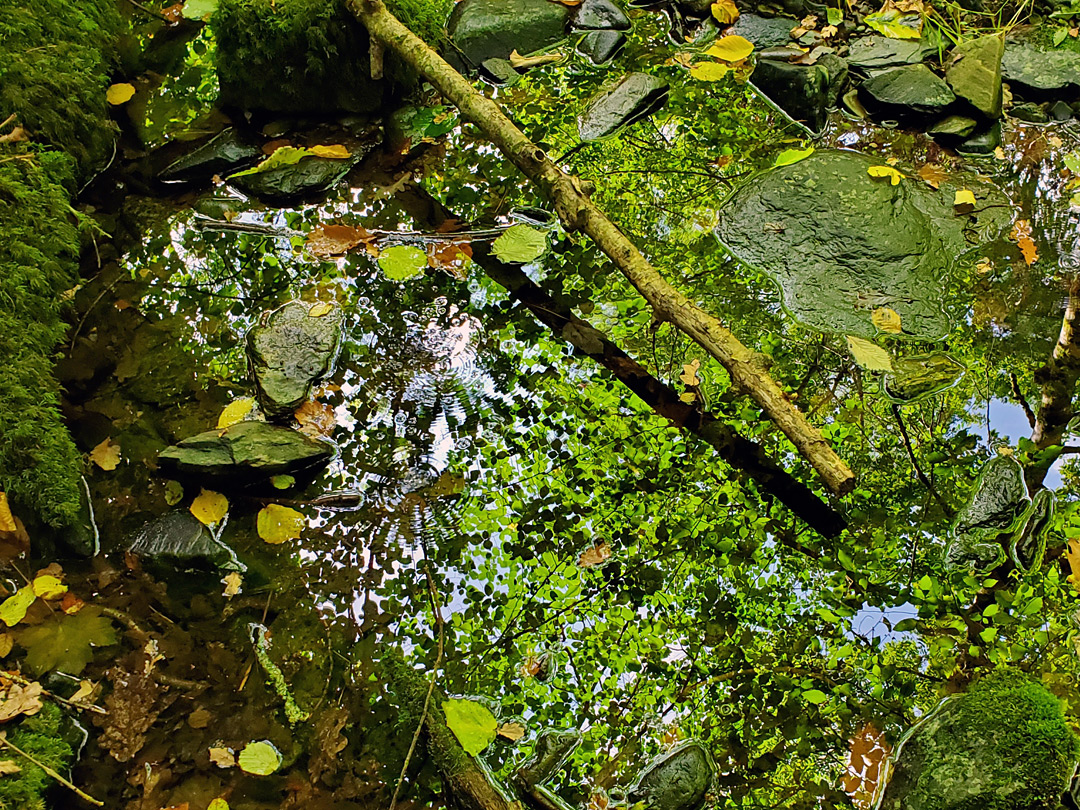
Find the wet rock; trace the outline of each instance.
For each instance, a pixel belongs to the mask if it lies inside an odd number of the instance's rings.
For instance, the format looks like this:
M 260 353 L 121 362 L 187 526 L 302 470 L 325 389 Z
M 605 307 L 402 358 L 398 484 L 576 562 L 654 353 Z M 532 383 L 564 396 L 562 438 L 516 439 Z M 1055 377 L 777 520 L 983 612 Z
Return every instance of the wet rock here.
M 586 57 L 595 65 L 605 64 L 614 58 L 626 44 L 626 36 L 620 32 L 612 31 L 591 31 L 583 37 L 577 46 L 577 51 Z
M 667 83 L 655 77 L 641 73 L 632 73 L 626 75 L 615 84 L 594 96 L 578 120 L 578 132 L 582 141 L 589 142 L 609 137 L 624 127 L 648 117 L 663 107 L 667 101 L 669 89 Z
M 986 807 L 1006 807 L 1021 810 L 1055 810 L 1072 774 L 1080 744 L 1066 722 L 1058 699 L 1039 683 L 1016 671 L 999 670 L 981 679 L 962 696 L 948 698 L 906 734 L 892 757 L 889 780 L 877 810 L 911 810 L 916 807 L 937 810 L 963 810 Z
M 946 81 L 954 93 L 967 101 L 986 117 L 993 119 L 1000 117 L 1002 108 L 1002 71 L 1001 64 L 1005 41 L 1001 36 L 989 35 L 962 43 L 953 49 L 946 71 Z
M 988 129 L 971 136 L 956 146 L 956 151 L 964 154 L 985 155 L 992 154 L 1002 143 L 1000 123 L 996 123 Z
M 1056 503 L 1054 493 L 1042 488 L 1034 496 L 1031 506 L 1025 514 L 1021 528 L 1016 533 L 1010 550 L 1014 564 L 1024 573 L 1030 572 L 1041 566 L 1046 546 L 1047 530 L 1054 514 Z
M 1061 122 L 1069 120 L 1073 117 L 1073 111 L 1070 105 L 1061 100 L 1057 100 L 1051 104 L 1048 110 L 1049 115 L 1054 121 Z
M 956 96 L 945 81 L 936 75 L 925 64 L 916 64 L 882 70 L 863 82 L 861 96 L 868 107 L 872 104 L 884 114 L 903 116 L 907 114 L 931 114 L 941 111 L 955 100 Z
M 1080 53 L 1067 50 L 1041 50 L 1027 44 L 1005 43 L 1002 63 L 1002 75 L 1010 84 L 1014 91 L 1018 88 L 1039 91 L 1051 91 L 1070 87 L 1075 90 L 1080 87 Z
M 934 49 L 923 40 L 901 40 L 875 35 L 871 35 L 854 41 L 850 44 L 847 60 L 852 68 L 862 70 L 874 70 L 911 64 L 921 63 Z
M 977 121 L 969 117 L 957 115 L 950 115 L 936 123 L 927 129 L 928 135 L 965 138 L 973 133 L 978 125 Z
M 549 0 L 464 0 L 456 5 L 448 23 L 448 34 L 455 47 L 473 68 L 492 58 L 508 59 L 513 50 L 526 54 L 546 48 L 564 40 L 571 11 L 566 5 Z
M 959 513 L 953 527 L 954 537 L 947 550 L 946 565 L 952 569 L 983 573 L 991 570 L 1004 561 L 1004 549 L 1024 512 L 1030 503 L 1021 465 L 1012 456 L 997 456 L 984 465 L 970 502 Z
M 548 730 L 541 733 L 537 740 L 532 756 L 515 772 L 514 781 L 519 787 L 526 791 L 549 780 L 562 766 L 581 742 L 582 735 L 576 728 L 567 730 Z
M 814 134 L 819 134 L 827 121 L 827 109 L 833 101 L 829 94 L 830 74 L 825 67 L 818 65 L 800 65 L 767 59 L 759 59 L 750 80 L 753 87 L 788 117 Z
M 159 559 L 164 558 L 169 561 L 189 564 L 208 563 L 213 566 L 237 569 L 243 569 L 232 550 L 215 538 L 209 530 L 186 509 L 174 509 L 148 522 L 130 539 L 128 550 L 136 554 Z
M 900 403 L 911 403 L 931 397 L 955 385 L 966 371 L 966 367 L 962 364 L 943 352 L 899 358 L 892 360 L 893 371 L 886 375 L 883 381 L 883 392 L 887 398 Z
M 357 160 L 358 156 L 348 159 L 334 159 L 308 155 L 296 163 L 254 173 L 234 175 L 227 181 L 245 193 L 267 203 L 286 204 L 326 191 L 345 177 Z
M 162 451 L 158 457 L 159 466 L 164 471 L 222 480 L 239 485 L 261 481 L 275 475 L 304 473 L 325 464 L 333 456 L 334 448 L 325 442 L 315 440 L 295 430 L 258 421 L 245 421 L 222 430 L 208 431 L 186 439 Z
M 768 48 L 785 46 L 791 39 L 790 34 L 791 30 L 799 25 L 798 21 L 790 18 L 780 17 L 768 18 L 749 13 L 745 13 L 740 15 L 730 33 L 741 36 L 753 43 L 759 52 Z
M 522 74 L 515 68 L 509 60 L 496 58 L 492 58 L 484 61 L 479 67 L 479 72 L 482 79 L 490 84 L 498 86 L 508 86 L 514 84 L 520 79 Z
M 573 23 L 575 28 L 581 30 L 606 31 L 629 31 L 632 26 L 631 21 L 619 6 L 610 0 L 584 0 L 578 8 L 576 16 Z
M 1049 117 L 1039 104 L 1028 102 L 1014 105 L 1010 110 L 1008 114 L 1012 117 L 1023 122 L 1035 124 L 1044 124 L 1049 123 Z
M 873 309 L 887 305 L 899 313 L 905 334 L 926 339 L 940 339 L 950 328 L 944 309 L 943 281 L 958 257 L 980 245 L 969 243 L 966 230 L 991 238 L 1010 224 L 1011 212 L 1007 197 L 996 189 L 967 176 L 946 181 L 937 193 L 918 181 L 905 179 L 897 186 L 869 177 L 867 168 L 880 164 L 880 158 L 839 150 L 820 150 L 800 162 L 761 172 L 736 191 L 722 211 L 717 233 L 735 256 L 771 275 L 781 289 L 785 306 L 793 317 L 814 329 L 872 338 L 878 333 L 870 318 Z M 956 216 L 951 203 L 956 188 L 971 188 L 980 202 L 975 220 Z
M 340 308 L 334 307 L 328 312 L 303 302 L 293 301 L 262 317 L 260 324 L 251 329 L 247 337 L 247 352 L 250 368 L 256 384 L 258 400 L 264 411 L 272 417 L 290 413 L 306 400 L 313 384 L 332 373 L 341 342 L 343 318 Z M 311 312 L 320 313 L 313 317 Z
M 228 128 L 169 165 L 158 175 L 159 179 L 166 182 L 209 182 L 214 175 L 223 175 L 254 164 L 263 156 L 261 149 L 243 137 L 234 128 Z
M 629 804 L 649 810 L 698 810 L 705 805 L 706 796 L 715 779 L 715 766 L 710 755 L 700 743 L 690 742 L 678 747 L 656 761 L 643 772 L 628 792 Z

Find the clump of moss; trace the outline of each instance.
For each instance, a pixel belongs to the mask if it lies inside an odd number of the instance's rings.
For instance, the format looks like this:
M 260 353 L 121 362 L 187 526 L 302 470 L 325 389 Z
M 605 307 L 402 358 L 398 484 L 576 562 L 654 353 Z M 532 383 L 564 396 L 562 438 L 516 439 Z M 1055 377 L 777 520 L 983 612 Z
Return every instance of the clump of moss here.
M 1043 686 L 1018 671 L 1001 669 L 979 680 L 964 696 L 946 701 L 910 733 L 898 752 L 892 774 L 879 810 L 1056 810 L 1080 753 L 1080 740 L 1067 724 L 1059 700 Z
M 45 704 L 37 715 L 23 719 L 8 735 L 11 743 L 60 774 L 72 764 L 73 750 L 61 735 L 60 726 L 62 715 L 56 705 Z M 42 768 L 9 749 L 0 753 L 0 759 L 11 760 L 22 769 L 19 773 L 0 778 L 0 810 L 46 810 L 43 794 L 56 783 Z
M 371 79 L 368 34 L 342 0 L 221 0 L 210 22 L 217 42 L 216 62 L 223 103 L 244 108 L 295 113 L 375 112 L 383 106 L 388 83 Z M 431 43 L 440 40 L 453 0 L 393 0 L 387 5 L 413 30 Z M 405 72 L 388 53 L 386 74 L 399 82 L 405 80 Z
M 26 159 L 13 157 L 0 164 L 0 247 L 0 355 L 6 360 L 0 366 L 0 489 L 9 493 L 17 503 L 34 509 L 44 520 L 56 526 L 73 523 L 79 510 L 78 477 L 80 459 L 60 417 L 58 387 L 52 375 L 52 354 L 65 332 L 60 309 L 60 293 L 75 286 L 80 239 L 68 195 L 74 172 L 73 160 L 61 153 L 26 153 Z

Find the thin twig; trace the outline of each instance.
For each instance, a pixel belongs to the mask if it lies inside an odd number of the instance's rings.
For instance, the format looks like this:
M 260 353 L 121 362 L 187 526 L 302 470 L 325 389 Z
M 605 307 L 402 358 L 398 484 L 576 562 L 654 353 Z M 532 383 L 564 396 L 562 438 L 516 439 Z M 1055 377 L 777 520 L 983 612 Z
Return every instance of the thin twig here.
M 42 688 L 41 694 L 58 702 L 73 708 L 89 711 L 99 714 L 106 715 L 106 710 L 98 706 L 91 704 L 86 704 L 75 702 Z M 3 672 L 0 677 L 14 681 L 23 685 L 29 685 L 36 682 L 29 680 L 14 672 Z
M 129 0 L 131 5 L 147 14 L 164 22 L 171 26 L 176 25 L 175 21 L 170 19 L 164 15 L 145 6 L 135 0 Z
M 39 767 L 49 775 L 66 787 L 73 791 L 84 800 L 96 806 L 103 807 L 104 803 L 94 798 L 76 786 L 47 765 L 41 762 L 6 739 L 6 736 L 0 736 L 0 743 L 26 758 L 31 762 Z
M 1010 372 L 1010 382 L 1012 394 L 1024 412 L 1030 427 L 1035 430 L 1037 422 L 1036 416 L 1027 400 L 1021 392 L 1018 380 L 1015 373 Z
M 918 477 L 943 510 L 946 515 L 951 519 L 955 514 L 953 510 L 942 498 L 932 483 L 922 470 L 917 461 L 899 409 L 894 403 L 892 411 L 899 427 L 903 442 L 912 465 Z

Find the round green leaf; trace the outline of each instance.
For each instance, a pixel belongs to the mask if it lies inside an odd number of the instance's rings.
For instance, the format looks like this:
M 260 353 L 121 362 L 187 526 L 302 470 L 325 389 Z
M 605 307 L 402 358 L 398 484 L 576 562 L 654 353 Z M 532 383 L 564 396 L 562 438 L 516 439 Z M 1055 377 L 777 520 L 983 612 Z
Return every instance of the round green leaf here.
M 237 761 L 240 769 L 247 773 L 255 775 L 268 775 L 274 773 L 281 765 L 282 757 L 277 748 L 268 740 L 249 742 L 240 753 Z
M 814 689 L 803 691 L 803 697 L 808 703 L 815 704 L 820 704 L 826 701 L 828 697 L 825 693 L 820 690 Z
M 216 10 L 217 4 L 217 0 L 186 0 L 182 9 L 182 14 L 186 19 L 205 20 Z
M 412 246 L 399 245 L 391 247 L 382 252 L 378 260 L 379 265 L 386 277 L 392 280 L 406 280 L 422 273 L 427 268 L 427 257 L 424 251 Z
M 479 702 L 463 699 L 447 699 L 442 706 L 447 724 L 458 740 L 465 752 L 472 756 L 478 755 L 495 739 L 498 726 L 497 720 L 490 710 Z
M 514 225 L 508 229 L 493 242 L 493 253 L 501 261 L 505 263 L 518 263 L 523 264 L 531 262 L 543 255 L 547 249 L 547 239 L 545 233 L 524 225 Z

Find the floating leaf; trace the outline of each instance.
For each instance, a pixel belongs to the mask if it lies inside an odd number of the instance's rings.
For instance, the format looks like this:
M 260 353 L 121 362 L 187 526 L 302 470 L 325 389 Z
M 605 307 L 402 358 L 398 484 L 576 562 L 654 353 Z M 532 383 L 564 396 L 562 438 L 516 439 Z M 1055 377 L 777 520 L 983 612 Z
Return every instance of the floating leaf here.
M 349 152 L 342 147 L 324 147 L 320 146 L 309 148 L 286 146 L 280 146 L 267 158 L 253 168 L 232 174 L 230 178 L 245 176 L 269 171 L 287 166 L 295 165 L 305 158 L 312 157 L 335 158 L 350 158 Z
M 804 149 L 791 149 L 785 150 L 778 155 L 772 167 L 777 167 L 789 165 L 796 163 L 808 157 L 815 152 L 815 147 L 809 146 Z
M 683 372 L 678 379 L 685 385 L 691 387 L 696 386 L 700 384 L 700 380 L 697 375 L 700 365 L 700 360 L 694 359 L 691 363 L 683 365 Z
M 804 690 L 802 694 L 804 700 L 809 703 L 816 705 L 823 703 L 828 700 L 828 695 L 820 690 L 814 689 Z
M 871 177 L 880 178 L 887 178 L 893 186 L 898 185 L 903 176 L 898 170 L 890 166 L 872 166 L 867 168 L 867 172 Z
M 1032 238 L 1032 227 L 1030 221 L 1026 220 L 1017 220 L 1014 224 L 1010 232 L 1010 238 L 1017 244 L 1020 249 L 1026 264 L 1030 266 L 1038 259 L 1037 248 Z
M 902 328 L 901 317 L 896 311 L 888 307 L 880 307 L 875 309 L 871 313 L 871 320 L 874 326 L 881 331 L 892 333 L 902 333 Z
M 0 605 L 0 619 L 9 627 L 16 625 L 24 618 L 30 606 L 37 598 L 30 584 L 20 589 L 13 595 L 4 600 Z
M 731 63 L 739 62 L 751 55 L 755 49 L 753 43 L 740 35 L 730 35 L 721 38 L 705 51 L 706 55 Z
M 604 563 L 609 560 L 612 555 L 612 551 L 610 545 L 606 542 L 602 542 L 591 547 L 581 554 L 578 559 L 578 564 L 583 567 L 593 567 Z
M 17 525 L 13 514 L 11 510 L 6 492 L 0 491 L 0 532 L 13 532 L 17 531 Z
M 190 513 L 206 526 L 211 526 L 224 518 L 228 511 L 229 506 L 227 498 L 221 494 L 210 490 L 202 489 L 199 495 L 193 501 L 189 508 Z
M 477 757 L 495 738 L 498 727 L 498 722 L 490 710 L 480 702 L 464 699 L 447 699 L 442 705 L 447 724 L 467 754 Z
M 860 366 L 869 371 L 892 371 L 891 358 L 886 350 L 864 339 L 852 336 L 847 336 L 848 347 L 853 357 Z
M 921 35 L 921 18 L 919 18 L 919 27 L 914 27 L 904 24 L 903 20 L 905 15 L 897 9 L 891 9 L 869 14 L 864 18 L 864 22 L 871 28 L 889 38 L 902 39 L 919 39 Z
M 208 752 L 209 760 L 220 768 L 228 768 L 233 767 L 236 763 L 236 758 L 235 753 L 231 748 L 223 747 L 209 747 Z
M 560 62 L 565 58 L 565 54 L 559 51 L 529 56 L 522 56 L 515 48 L 509 56 L 508 60 L 513 68 L 521 70 L 526 70 L 531 68 Z
M 119 464 L 121 459 L 121 449 L 120 445 L 113 443 L 110 438 L 106 438 L 89 452 L 89 458 L 99 467 L 104 470 L 109 471 L 115 470 Z
M 317 145 L 312 147 L 309 151 L 311 155 L 318 157 L 336 159 L 347 159 L 351 157 L 349 150 L 344 145 Z
M 422 273 L 428 267 L 426 253 L 417 247 L 400 245 L 391 247 L 383 251 L 379 257 L 378 263 L 387 279 L 403 281 L 414 277 Z
M 58 577 L 50 575 L 42 575 L 34 578 L 31 585 L 35 595 L 48 601 L 58 599 L 64 595 L 69 589 Z
M 514 263 L 523 264 L 531 262 L 543 255 L 547 249 L 547 238 L 545 233 L 525 225 L 515 225 L 509 228 L 493 242 L 493 253 L 502 263 Z
M 269 504 L 258 513 L 257 520 L 257 528 L 259 536 L 266 542 L 272 544 L 280 544 L 290 540 L 299 538 L 306 525 L 306 520 L 301 513 L 293 509 L 277 504 Z
M 690 70 L 690 74 L 692 78 L 702 81 L 720 81 L 734 69 L 729 65 L 716 62 L 701 62 L 692 66 Z
M 237 758 L 237 764 L 244 772 L 255 775 L 269 775 L 277 771 L 282 762 L 282 756 L 277 748 L 268 740 L 247 743 Z
M 957 214 L 969 214 L 974 208 L 976 201 L 974 194 L 971 190 L 963 189 L 956 191 L 954 197 L 954 209 Z
M 733 0 L 717 0 L 711 4 L 711 12 L 713 17 L 722 25 L 727 25 L 735 22 L 738 18 L 740 14 Z
M 300 425 L 301 432 L 315 438 L 325 438 L 331 436 L 337 424 L 337 418 L 334 408 L 329 405 L 313 400 L 308 400 L 294 411 L 294 417 Z
M 237 572 L 231 572 L 222 579 L 222 584 L 225 586 L 222 595 L 228 599 L 240 593 L 243 581 L 242 576 Z
M 199 20 L 206 20 L 216 9 L 218 0 L 186 0 L 182 9 L 183 16 L 188 19 Z
M 217 429 L 223 429 L 242 422 L 251 412 L 256 401 L 250 397 L 244 397 L 235 400 L 225 407 L 219 416 L 217 423 Z
M 117 83 L 108 87 L 106 93 L 106 101 L 111 105 L 118 106 L 126 103 L 136 94 L 136 88 L 131 83 Z
M 319 225 L 308 233 L 306 246 L 311 253 L 318 257 L 324 257 L 340 255 L 362 243 L 368 242 L 373 238 L 367 230 L 361 227 L 355 227 L 337 224 Z
M 30 670 L 36 673 L 59 670 L 71 675 L 78 675 L 93 658 L 93 648 L 115 644 L 117 637 L 110 620 L 101 614 L 101 607 L 88 606 L 74 615 L 54 615 L 41 624 L 18 631 L 16 636 L 18 643 L 28 651 L 25 663 Z
M 883 766 L 891 752 L 891 747 L 886 740 L 884 734 L 871 723 L 866 723 L 856 734 L 852 740 L 847 767 L 842 784 L 843 790 L 850 795 L 856 806 L 863 807 L 871 806 L 883 773 Z
M 276 475 L 271 477 L 270 482 L 275 489 L 282 490 L 290 489 L 295 483 L 295 478 L 290 475 L 283 474 L 281 475 Z
M 500 725 L 497 730 L 497 735 L 511 741 L 516 741 L 524 737 L 526 730 L 522 724 L 515 722 L 509 722 Z

